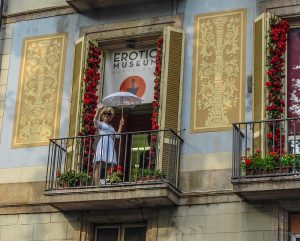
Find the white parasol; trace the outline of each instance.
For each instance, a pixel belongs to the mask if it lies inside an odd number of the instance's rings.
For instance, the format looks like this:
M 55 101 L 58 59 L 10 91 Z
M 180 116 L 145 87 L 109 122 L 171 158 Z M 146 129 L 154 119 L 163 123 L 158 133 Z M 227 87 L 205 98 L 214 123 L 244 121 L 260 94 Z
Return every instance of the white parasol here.
M 126 106 L 132 106 L 140 104 L 143 102 L 143 99 L 129 92 L 115 92 L 111 94 L 102 99 L 102 101 L 103 105 L 117 107 L 122 107 L 122 118 L 123 116 L 123 107 Z

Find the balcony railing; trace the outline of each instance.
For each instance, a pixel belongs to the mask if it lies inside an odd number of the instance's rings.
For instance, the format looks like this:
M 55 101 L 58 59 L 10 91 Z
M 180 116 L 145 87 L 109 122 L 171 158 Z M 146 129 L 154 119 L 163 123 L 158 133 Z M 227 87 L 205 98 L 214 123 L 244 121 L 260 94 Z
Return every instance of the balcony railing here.
M 173 130 L 160 130 L 156 131 L 128 132 L 119 134 L 105 135 L 99 135 L 67 138 L 51 139 L 49 146 L 48 163 L 45 190 L 49 191 L 61 189 L 73 189 L 102 188 L 118 186 L 119 187 L 123 186 L 167 183 L 176 188 L 177 187 L 180 152 L 180 148 L 183 141 Z M 99 142 L 103 145 L 102 154 L 97 153 L 97 146 Z M 97 160 L 96 156 L 100 157 L 101 161 Z
M 245 177 L 258 177 L 300 175 L 300 118 L 286 118 L 288 119 L 269 120 L 246 122 L 233 124 L 233 151 L 232 176 L 233 180 Z

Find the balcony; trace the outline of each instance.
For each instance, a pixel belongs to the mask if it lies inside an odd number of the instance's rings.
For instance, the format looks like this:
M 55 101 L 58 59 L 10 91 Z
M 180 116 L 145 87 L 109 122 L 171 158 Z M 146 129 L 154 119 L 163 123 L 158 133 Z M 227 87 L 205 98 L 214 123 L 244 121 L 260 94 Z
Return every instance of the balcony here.
M 129 5 L 133 5 L 149 3 L 157 2 L 161 2 L 161 0 L 66 0 L 67 3 L 74 9 L 79 12 L 89 11 L 95 9 L 100 8 L 117 7 Z M 167 0 L 162 0 L 165 1 Z
M 286 119 L 258 121 L 233 124 L 233 145 L 232 182 L 235 193 L 247 200 L 252 201 L 270 200 L 283 201 L 300 198 L 300 118 L 288 118 Z
M 180 148 L 183 141 L 176 133 L 171 130 L 161 130 L 159 131 L 127 132 L 121 134 L 78 137 L 69 138 L 51 139 L 49 146 L 48 162 L 45 191 L 44 192 L 48 199 L 50 204 L 62 210 L 79 210 L 133 208 L 141 206 L 145 207 L 173 205 L 177 203 L 179 191 L 177 188 Z M 102 153 L 96 150 L 98 145 L 103 145 Z M 102 159 L 107 159 L 110 161 L 104 161 L 96 162 L 100 155 Z

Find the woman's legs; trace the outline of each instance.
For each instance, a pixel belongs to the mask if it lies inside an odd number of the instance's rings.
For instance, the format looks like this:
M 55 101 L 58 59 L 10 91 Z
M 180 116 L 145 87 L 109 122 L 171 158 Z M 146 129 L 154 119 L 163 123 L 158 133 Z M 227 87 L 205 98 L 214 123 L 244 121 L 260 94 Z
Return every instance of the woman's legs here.
M 99 180 L 100 180 L 99 176 L 100 170 L 100 163 L 98 160 L 95 164 L 94 173 L 94 185 L 97 185 L 95 186 L 99 185 Z
M 96 161 L 94 172 L 94 181 L 95 185 L 97 185 L 101 184 L 100 181 L 100 179 L 105 179 L 105 172 L 106 166 L 106 162 L 102 161 L 98 161 L 97 163 Z

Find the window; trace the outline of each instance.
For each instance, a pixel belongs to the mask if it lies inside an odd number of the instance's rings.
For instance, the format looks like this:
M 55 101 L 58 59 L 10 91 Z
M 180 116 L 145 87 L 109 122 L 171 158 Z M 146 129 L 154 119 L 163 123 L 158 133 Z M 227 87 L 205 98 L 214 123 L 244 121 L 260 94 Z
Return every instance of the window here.
M 96 227 L 95 237 L 95 241 L 146 241 L 146 226 L 142 224 L 141 225 L 137 225 L 131 224 L 132 225 L 126 224 L 128 225 L 105 226 L 100 226 Z
M 268 39 L 267 34 L 270 29 L 269 22 L 271 17 L 270 13 L 263 13 L 254 20 L 254 43 L 253 90 L 253 100 L 252 104 L 253 108 L 253 121 L 259 121 L 267 119 L 266 112 L 266 106 L 268 94 L 266 90 L 265 84 L 268 79 L 267 72 L 267 43 Z M 287 74 L 284 87 L 286 94 L 285 101 L 286 105 L 285 110 L 285 115 L 287 118 L 300 117 L 300 111 L 299 107 L 300 101 L 300 63 L 299 56 L 300 52 L 298 49 L 300 42 L 300 28 L 291 28 L 288 34 L 287 50 L 286 55 L 286 72 Z M 287 122 L 287 126 L 285 129 L 286 140 L 288 140 L 288 152 L 300 153 L 300 134 L 300 127 L 298 126 L 294 127 L 294 124 Z M 254 126 L 254 149 L 259 149 L 264 151 L 266 145 L 266 141 L 264 137 L 266 134 L 266 128 L 263 124 Z
M 255 107 L 253 110 L 253 120 L 257 121 L 266 119 L 265 112 L 266 94 L 265 83 L 268 78 L 266 73 L 267 57 L 267 40 L 266 36 L 269 30 L 269 20 L 271 16 L 269 13 L 263 13 L 254 20 L 254 57 L 253 80 L 253 106 Z M 300 101 L 300 58 L 299 60 L 300 51 L 298 47 L 300 43 L 300 28 L 295 27 L 289 29 L 286 56 L 286 69 L 287 73 L 285 91 L 287 93 L 286 98 L 286 116 L 289 118 L 300 116 L 300 111 L 299 107 Z
M 156 45 L 156 41 L 159 36 L 163 36 L 162 73 L 160 85 L 160 102 L 159 123 L 160 129 L 171 129 L 177 132 L 180 130 L 182 90 L 182 81 L 184 36 L 182 30 L 174 27 L 176 21 L 167 17 L 161 17 L 159 22 L 157 19 L 150 19 L 142 21 L 131 21 L 127 22 L 101 25 L 90 27 L 81 31 L 83 37 L 75 43 L 75 50 L 72 91 L 71 100 L 69 130 L 69 137 L 77 136 L 80 125 L 81 91 L 81 82 L 83 75 L 87 45 L 88 43 L 87 38 L 98 42 L 99 47 L 104 51 L 101 69 L 102 82 L 100 88 L 99 94 L 100 98 L 108 85 L 106 82 L 109 72 L 105 65 L 105 56 L 111 59 L 112 74 L 115 69 L 117 74 L 123 74 L 118 72 L 126 63 L 128 67 L 132 63 L 136 65 L 146 64 L 153 65 L 154 49 Z M 128 118 L 126 121 L 126 131 L 133 131 L 150 130 L 152 113 L 151 104 L 151 100 L 146 104 L 142 105 L 142 109 L 127 110 Z M 134 78 L 130 73 L 125 73 L 127 75 L 122 77 L 127 84 L 125 89 L 135 89 L 138 83 L 138 78 Z M 168 167 L 161 154 L 157 164 L 167 171 Z M 167 138 L 163 138 L 164 142 L 159 143 L 159 149 L 167 148 L 169 144 Z M 117 113 L 111 124 L 116 128 L 119 122 L 118 113 Z M 131 62 L 142 52 L 142 61 L 136 62 Z M 145 55 L 150 56 L 147 61 L 143 59 Z M 133 77 L 126 81 L 126 76 Z M 153 25 L 153 29 L 148 27 Z M 122 26 L 122 31 L 119 30 Z M 114 60 L 118 61 L 115 64 Z M 136 149 L 136 146 L 131 147 Z

